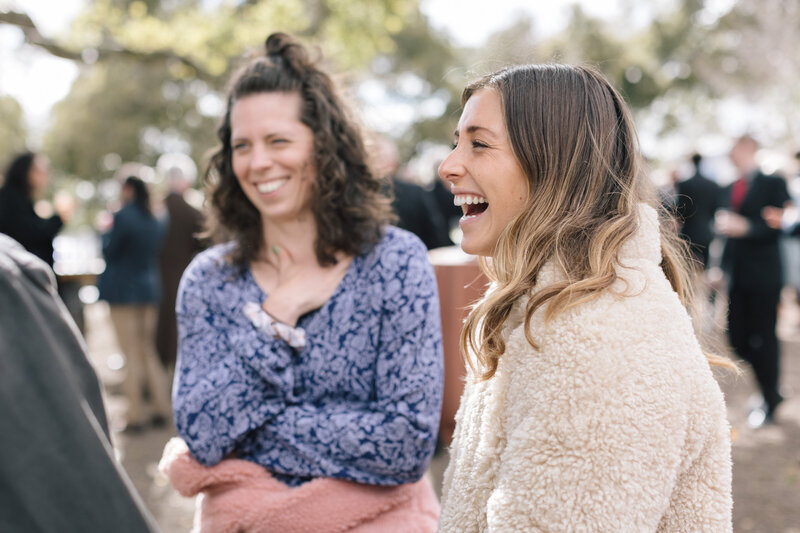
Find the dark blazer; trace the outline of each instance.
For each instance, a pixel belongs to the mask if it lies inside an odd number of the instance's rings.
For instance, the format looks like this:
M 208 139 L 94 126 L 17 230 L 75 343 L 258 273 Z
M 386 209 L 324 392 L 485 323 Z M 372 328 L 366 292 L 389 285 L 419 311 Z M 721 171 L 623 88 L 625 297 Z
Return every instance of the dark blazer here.
M 146 213 L 133 203 L 126 205 L 114 215 L 114 222 L 111 230 L 103 235 L 103 253 L 106 263 L 105 271 L 100 275 L 98 282 L 100 298 L 112 304 L 133 304 L 156 303 L 160 300 L 160 278 L 158 264 L 158 257 L 164 233 L 164 222 Z
M 440 213 L 445 220 L 448 230 L 448 241 L 449 239 L 449 230 L 454 227 L 458 226 L 460 218 L 464 215 L 461 207 L 454 204 L 454 195 L 445 185 L 441 178 L 435 177 L 433 187 L 431 192 Z M 453 244 L 451 240 L 449 244 Z
M 450 245 L 447 224 L 440 212 L 431 193 L 422 187 L 418 185 L 404 181 L 398 178 L 392 178 L 394 196 L 392 207 L 399 219 L 397 226 L 413 233 L 422 240 L 428 249 L 436 248 Z
M 730 277 L 732 287 L 756 291 L 779 291 L 783 284 L 783 274 L 779 243 L 780 230 L 770 228 L 763 219 L 761 212 L 765 206 L 783 207 L 790 198 L 785 181 L 782 177 L 765 175 L 757 171 L 752 174 L 745 197 L 740 207 L 739 214 L 747 218 L 750 223 L 750 229 L 747 235 L 741 238 L 728 238 L 723 252 L 722 265 Z M 732 184 L 721 189 L 719 208 L 729 209 Z
M 10 238 L 0 235 L 0 429 L 0 531 L 28 532 L 61 531 L 110 531 L 126 533 L 157 531 L 156 526 L 115 457 L 109 439 L 109 431 L 98 379 L 85 353 L 85 345 L 67 311 L 56 294 L 53 274 L 45 264 Z
M 692 244 L 707 247 L 713 238 L 713 227 L 714 215 L 720 200 L 720 188 L 717 183 L 697 173 L 687 180 L 677 184 L 677 190 L 676 211 L 679 218 L 682 222 L 681 235 Z
M 35 213 L 32 201 L 20 191 L 10 188 L 2 188 L 0 192 L 0 233 L 4 233 L 20 243 L 24 248 L 44 261 L 50 266 L 54 264 L 53 255 L 53 240 L 63 224 L 58 214 L 44 220 Z
M 177 352 L 177 323 L 175 311 L 176 297 L 181 276 L 192 259 L 204 247 L 196 236 L 203 228 L 204 217 L 202 213 L 190 205 L 178 193 L 171 193 L 164 199 L 168 212 L 168 223 L 159 258 L 161 281 L 161 296 L 156 341 L 157 348 L 162 362 L 169 366 L 174 365 Z

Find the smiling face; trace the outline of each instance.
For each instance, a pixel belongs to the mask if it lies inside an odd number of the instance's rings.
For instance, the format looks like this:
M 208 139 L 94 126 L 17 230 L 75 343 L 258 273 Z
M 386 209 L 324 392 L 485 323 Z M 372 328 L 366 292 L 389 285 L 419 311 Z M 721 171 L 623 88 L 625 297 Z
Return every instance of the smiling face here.
M 248 95 L 241 98 L 232 107 L 230 117 L 233 172 L 246 196 L 258 210 L 264 223 L 280 223 L 311 216 L 311 191 L 315 173 L 313 157 L 313 131 L 300 121 L 301 97 L 296 93 L 270 92 Z
M 463 233 L 462 247 L 465 252 L 476 255 L 491 256 L 502 231 L 526 206 L 528 195 L 528 179 L 513 152 L 505 123 L 500 97 L 495 90 L 486 88 L 475 92 L 466 103 L 455 133 L 456 146 L 439 167 L 439 176 L 450 183 L 455 205 L 461 205 L 464 215 L 459 222 Z

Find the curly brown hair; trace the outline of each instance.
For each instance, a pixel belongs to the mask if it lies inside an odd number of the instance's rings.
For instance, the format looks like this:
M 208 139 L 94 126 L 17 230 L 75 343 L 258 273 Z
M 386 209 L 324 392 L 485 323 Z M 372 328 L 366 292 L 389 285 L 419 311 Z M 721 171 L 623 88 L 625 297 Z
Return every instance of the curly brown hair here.
M 299 120 L 313 131 L 315 165 L 317 176 L 312 185 L 312 210 L 317 229 L 315 248 L 317 260 L 321 266 L 336 264 L 336 252 L 354 255 L 363 253 L 380 240 L 384 226 L 395 219 L 381 179 L 375 177 L 369 168 L 365 146 L 355 120 L 351 118 L 330 77 L 311 60 L 304 46 L 285 33 L 273 33 L 266 40 L 265 54 L 252 60 L 233 76 L 227 96 L 227 109 L 217 132 L 221 144 L 212 154 L 204 176 L 210 187 L 211 220 L 208 234 L 217 241 L 232 240 L 236 243 L 229 256 L 233 263 L 242 267 L 259 256 L 265 244 L 260 213 L 245 195 L 233 171 L 230 115 L 234 104 L 244 96 L 272 92 L 295 93 L 303 99 Z

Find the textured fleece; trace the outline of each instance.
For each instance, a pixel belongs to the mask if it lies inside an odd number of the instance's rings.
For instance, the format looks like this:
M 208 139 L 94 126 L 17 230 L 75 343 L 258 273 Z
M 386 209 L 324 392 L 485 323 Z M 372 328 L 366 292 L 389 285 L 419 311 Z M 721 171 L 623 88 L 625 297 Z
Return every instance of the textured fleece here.
M 445 475 L 439 531 L 448 533 L 491 532 L 728 532 L 732 530 L 730 434 L 723 397 L 692 330 L 690 318 L 662 272 L 657 216 L 653 208 L 641 207 L 639 229 L 622 248 L 617 269 L 620 280 L 596 299 L 572 308 L 545 323 L 543 308 L 534 314 L 531 326 L 538 350 L 526 341 L 523 322 L 526 300 L 517 302 L 504 328 L 506 347 L 494 378 L 477 384 L 469 373 L 459 410 L 450 463 Z M 564 276 L 551 262 L 540 273 L 537 290 Z
M 225 459 L 212 466 L 204 466 L 193 458 L 185 442 L 174 437 L 167 443 L 159 467 L 180 494 L 186 497 L 199 496 L 192 533 L 433 533 L 436 528 L 439 506 L 428 476 L 414 483 L 388 487 L 373 486 L 329 478 L 317 478 L 299 487 L 291 488 L 278 481 L 263 467 L 253 462 L 239 459 Z

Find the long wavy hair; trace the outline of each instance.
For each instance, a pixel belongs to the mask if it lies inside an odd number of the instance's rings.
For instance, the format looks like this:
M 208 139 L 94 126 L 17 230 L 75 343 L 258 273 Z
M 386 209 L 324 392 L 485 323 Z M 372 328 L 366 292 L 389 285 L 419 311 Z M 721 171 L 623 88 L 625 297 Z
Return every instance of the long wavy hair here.
M 537 346 L 529 325 L 535 311 L 547 304 L 545 315 L 547 319 L 598 296 L 615 282 L 620 248 L 638 229 L 637 207 L 641 202 L 659 208 L 653 188 L 640 167 L 638 145 L 634 125 L 621 96 L 600 73 L 588 67 L 548 64 L 510 67 L 481 78 L 466 87 L 461 97 L 463 106 L 476 91 L 489 88 L 499 93 L 512 149 L 528 180 L 529 193 L 526 207 L 502 232 L 491 259 L 481 261 L 482 270 L 497 287 L 470 311 L 461 334 L 462 352 L 475 354 L 479 369 L 469 356 L 467 361 L 480 381 L 493 377 L 505 348 L 501 329 L 514 304 L 524 296 L 530 296 L 526 305 L 524 326 L 528 343 Z M 692 288 L 686 245 L 662 223 L 661 236 L 662 269 L 684 305 L 691 308 Z M 551 260 L 564 269 L 565 280 L 534 291 L 541 268 Z M 723 358 L 707 354 L 711 363 L 727 364 Z
M 259 257 L 264 246 L 263 229 L 260 214 L 243 192 L 233 172 L 230 117 L 232 108 L 239 99 L 253 94 L 277 92 L 298 94 L 303 99 L 299 120 L 312 130 L 314 137 L 313 151 L 317 176 L 312 185 L 312 210 L 317 230 L 315 254 L 321 266 L 335 264 L 337 251 L 352 255 L 360 254 L 380 240 L 384 226 L 393 221 L 389 197 L 383 193 L 382 181 L 374 176 L 369 168 L 364 144 L 356 121 L 351 118 L 330 77 L 310 59 L 308 52 L 300 43 L 284 33 L 275 33 L 266 38 L 265 55 L 255 58 L 234 75 L 228 92 L 226 112 L 217 132 L 221 144 L 212 155 L 205 176 L 211 187 L 210 202 L 213 215 L 209 234 L 218 241 L 233 239 L 236 243 L 230 257 L 240 267 Z

